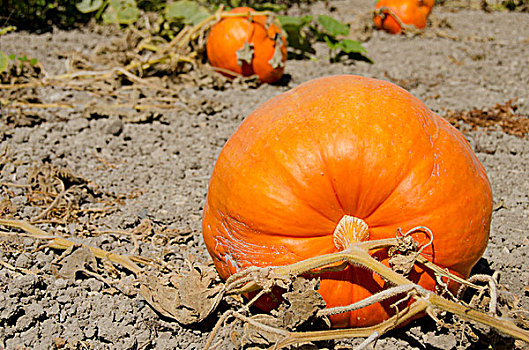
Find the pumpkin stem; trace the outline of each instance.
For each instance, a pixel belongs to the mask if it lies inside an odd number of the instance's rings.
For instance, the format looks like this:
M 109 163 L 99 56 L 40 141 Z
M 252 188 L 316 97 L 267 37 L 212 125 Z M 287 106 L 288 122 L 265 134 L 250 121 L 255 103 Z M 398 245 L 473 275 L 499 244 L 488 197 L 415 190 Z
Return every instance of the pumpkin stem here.
M 344 251 L 314 257 L 289 265 L 272 268 L 274 276 L 296 276 L 342 261 L 348 264 L 362 266 L 378 274 L 390 283 L 393 287 L 353 304 L 342 307 L 328 308 L 317 313 L 323 315 L 347 312 L 378 302 L 396 294 L 415 292 L 414 302 L 387 320 L 373 326 L 361 328 L 300 332 L 289 332 L 287 336 L 276 345 L 276 349 L 290 345 L 312 341 L 343 338 L 368 337 L 375 332 L 380 335 L 411 320 L 419 314 L 427 313 L 431 310 L 446 311 L 459 316 L 464 319 L 489 326 L 505 334 L 529 343 L 529 332 L 517 326 L 513 321 L 502 319 L 495 315 L 494 311 L 497 307 L 495 302 L 490 302 L 490 315 L 474 309 L 465 304 L 461 304 L 444 298 L 413 283 L 408 279 L 370 256 L 369 251 L 398 244 L 397 239 L 390 239 L 371 241 L 367 240 L 369 236 L 367 224 L 362 220 L 351 216 L 345 216 L 340 221 L 335 230 L 335 244 L 339 249 L 344 247 Z M 242 271 L 235 275 L 234 280 L 228 279 L 226 288 L 227 294 L 241 294 L 262 289 L 254 278 L 244 278 L 247 273 L 264 268 L 255 268 Z M 455 278 L 455 276 L 435 265 L 422 256 L 418 254 L 417 261 L 440 275 Z M 457 278 L 466 285 L 484 289 L 468 281 Z M 490 290 L 491 298 L 496 299 L 497 291 L 495 287 Z M 419 228 L 414 228 L 402 236 L 406 236 Z M 238 283 L 240 278 L 245 284 Z M 487 280 L 491 285 L 496 282 Z
M 344 215 L 339 222 L 336 227 L 333 234 L 333 240 L 334 244 L 338 251 L 342 251 L 360 242 L 367 241 L 369 238 L 369 228 L 367 224 L 362 219 L 348 215 Z

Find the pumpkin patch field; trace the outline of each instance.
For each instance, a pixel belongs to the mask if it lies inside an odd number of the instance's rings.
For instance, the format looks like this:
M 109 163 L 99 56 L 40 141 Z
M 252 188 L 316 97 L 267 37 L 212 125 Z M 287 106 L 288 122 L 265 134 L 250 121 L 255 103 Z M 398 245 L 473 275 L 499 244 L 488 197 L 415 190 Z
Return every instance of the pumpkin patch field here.
M 26 31 L 0 25 L 0 349 L 503 349 L 529 349 L 529 4 L 525 1 L 411 1 L 381 1 L 348 0 L 277 2 L 256 10 L 220 8 L 216 12 L 199 2 L 175 1 L 164 10 L 164 19 L 130 6 L 125 14 L 138 17 L 133 24 L 113 7 L 120 2 L 81 2 L 78 9 L 99 14 L 89 22 L 68 28 Z M 411 18 L 395 20 L 391 17 L 417 3 Z

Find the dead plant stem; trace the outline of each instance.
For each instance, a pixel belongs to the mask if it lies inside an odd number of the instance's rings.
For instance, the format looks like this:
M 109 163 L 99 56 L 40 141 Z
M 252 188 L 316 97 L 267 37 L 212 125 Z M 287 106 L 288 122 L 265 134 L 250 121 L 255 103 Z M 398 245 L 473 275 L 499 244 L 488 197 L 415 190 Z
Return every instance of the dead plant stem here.
M 2 260 L 0 260 L 0 265 L 1 265 L 8 269 L 13 271 L 17 271 L 21 272 L 25 274 L 31 274 L 35 275 L 39 272 L 36 272 L 29 270 L 25 268 L 14 266 Z
M 77 187 L 78 186 L 73 186 L 69 188 L 64 190 L 59 193 L 48 207 L 38 215 L 34 218 L 29 221 L 32 223 L 44 219 L 58 204 L 61 199 L 71 190 Z
M 0 225 L 21 229 L 29 233 L 32 238 L 49 240 L 48 246 L 54 249 L 60 249 L 64 250 L 77 244 L 76 243 L 60 237 L 48 235 L 46 232 L 32 225 L 28 221 L 16 220 L 0 219 Z M 128 270 L 137 276 L 140 272 L 144 271 L 140 267 L 133 262 L 130 256 L 122 255 L 105 251 L 101 249 L 84 245 L 80 245 L 91 250 L 95 257 L 102 259 L 105 259 L 119 265 Z
M 407 308 L 401 311 L 387 320 L 380 323 L 374 326 L 356 328 L 344 329 L 336 329 L 319 331 L 299 332 L 290 332 L 287 337 L 276 344 L 277 349 L 304 342 L 331 340 L 335 339 L 369 337 L 375 332 L 381 335 L 396 327 L 409 321 L 418 314 L 422 313 L 428 306 L 428 302 L 423 299 L 419 299 Z
M 418 291 L 419 296 L 414 298 L 415 300 L 411 306 L 400 312 L 388 320 L 376 326 L 360 329 L 353 329 L 337 331 L 327 331 L 303 333 L 297 338 L 297 333 L 291 333 L 289 339 L 297 339 L 305 341 L 335 339 L 341 337 L 366 337 L 376 331 L 381 335 L 396 325 L 395 316 L 398 316 L 398 324 L 401 324 L 410 318 L 431 308 L 447 311 L 464 319 L 489 326 L 499 331 L 529 343 L 529 332 L 518 327 L 512 322 L 508 320 L 502 320 L 444 298 L 415 284 L 375 259 L 367 252 L 374 247 L 379 249 L 381 244 L 385 245 L 389 243 L 389 239 L 382 242 L 367 242 L 354 245 L 343 251 L 311 258 L 289 265 L 274 268 L 273 272 L 278 275 L 289 276 L 297 276 L 318 268 L 341 261 L 345 261 L 352 265 L 361 266 L 378 274 L 390 283 L 411 290 L 410 285 L 414 285 L 414 289 Z M 227 290 L 228 293 L 245 293 L 261 289 L 256 282 L 251 281 L 240 288 L 234 280 L 229 280 L 228 286 L 237 286 L 235 290 Z M 380 301 L 390 296 L 374 295 L 373 301 Z M 245 278 L 244 273 L 239 273 L 237 277 Z M 284 346 L 294 344 L 290 340 Z

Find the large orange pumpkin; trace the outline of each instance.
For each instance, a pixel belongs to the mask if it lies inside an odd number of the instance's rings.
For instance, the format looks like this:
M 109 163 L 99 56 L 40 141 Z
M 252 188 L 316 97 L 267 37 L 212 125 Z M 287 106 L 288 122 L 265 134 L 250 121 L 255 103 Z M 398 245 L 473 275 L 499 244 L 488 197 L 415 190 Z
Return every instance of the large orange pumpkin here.
M 364 239 L 374 240 L 395 237 L 398 228 L 405 232 L 419 225 L 425 226 L 433 232 L 433 244 L 425 248 L 421 255 L 461 277 L 466 277 L 485 249 L 488 240 L 492 202 L 491 188 L 485 171 L 463 136 L 445 120 L 431 111 L 419 100 L 403 89 L 389 82 L 351 75 L 324 77 L 307 82 L 266 102 L 247 117 L 223 148 L 213 170 L 203 215 L 203 233 L 206 246 L 221 277 L 225 278 L 250 266 L 280 266 L 343 249 L 342 245 L 335 242 L 332 232 L 345 214 L 367 222 L 369 232 Z M 386 287 L 383 280 L 362 268 L 349 266 L 345 271 L 322 273 L 319 292 L 329 307 L 347 305 L 369 296 Z M 332 316 L 333 327 L 373 325 L 389 317 L 394 311 L 386 303 L 373 305 L 350 313 Z M 436 283 L 432 274 L 415 266 L 408 278 L 433 291 Z M 266 310 L 274 306 L 270 299 L 262 298 L 256 305 Z M 387 251 L 378 251 L 377 258 L 387 264 Z M 426 235 L 413 236 L 423 245 L 428 241 Z
M 374 23 L 377 28 L 385 30 L 390 33 L 397 34 L 402 31 L 401 25 L 399 23 L 394 17 L 393 15 L 397 16 L 403 24 L 416 26 L 414 27 L 421 29 L 426 27 L 428 16 L 433 6 L 434 1 L 430 0 L 379 0 L 374 7 L 380 11 L 374 16 Z
M 286 39 L 279 26 L 273 23 L 267 23 L 267 17 L 262 15 L 225 18 L 213 26 L 207 40 L 207 53 L 210 64 L 214 67 L 221 68 L 223 74 L 232 77 L 237 74 L 245 76 L 257 75 L 262 82 L 273 83 L 280 79 L 284 71 L 284 66 L 287 56 Z M 238 7 L 229 12 L 242 14 L 256 12 L 252 9 L 247 7 Z

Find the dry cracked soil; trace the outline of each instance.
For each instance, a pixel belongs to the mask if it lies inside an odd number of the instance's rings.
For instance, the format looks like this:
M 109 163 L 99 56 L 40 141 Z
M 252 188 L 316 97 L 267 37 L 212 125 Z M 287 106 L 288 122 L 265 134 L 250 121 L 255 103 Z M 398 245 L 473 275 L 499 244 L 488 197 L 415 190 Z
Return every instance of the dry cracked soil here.
M 352 59 L 330 64 L 325 47 L 320 47 L 314 60 L 288 60 L 285 78 L 277 85 L 251 86 L 233 83 L 221 89 L 213 84 L 195 84 L 195 80 L 181 81 L 173 108 L 141 110 L 129 107 L 140 102 L 148 106 L 148 85 L 140 89 L 120 87 L 119 93 L 107 97 L 102 89 L 54 85 L 17 90 L 0 89 L 1 99 L 48 105 L 43 107 L 3 106 L 0 118 L 1 190 L 2 216 L 28 220 L 38 218 L 36 225 L 48 233 L 65 237 L 72 241 L 122 254 L 132 254 L 164 261 L 168 270 L 187 271 L 189 259 L 208 265 L 209 258 L 201 236 L 201 216 L 211 171 L 222 146 L 246 116 L 261 103 L 307 80 L 333 74 L 354 74 L 393 81 L 411 92 L 442 117 L 454 111 L 487 110 L 511 101 L 521 119 L 529 117 L 529 13 L 437 6 L 432 13 L 430 26 L 420 35 L 391 35 L 377 31 L 368 34 L 363 44 L 372 63 Z M 186 326 L 161 316 L 134 290 L 137 286 L 131 273 L 86 259 L 73 272 L 64 267 L 69 252 L 42 246 L 42 241 L 3 226 L 0 233 L 0 337 L 0 349 L 50 349 L 54 348 L 107 349 L 202 349 L 222 309 L 198 325 Z M 495 203 L 489 245 L 475 272 L 486 273 L 499 272 L 500 282 L 520 299 L 520 304 L 529 311 L 529 140 L 509 133 L 499 125 L 474 128 L 462 122 L 458 124 L 486 169 L 492 185 Z M 65 74 L 75 55 L 90 55 L 98 44 L 111 42 L 120 32 L 85 28 L 40 34 L 17 32 L 0 36 L 0 51 L 37 58 L 49 75 Z M 427 349 L 484 348 L 488 344 L 474 340 L 462 331 L 439 327 L 425 317 L 382 337 L 372 347 L 376 349 Z M 318 2 L 289 10 L 293 14 L 329 14 L 352 24 L 371 8 L 368 0 Z M 494 348 L 529 348 L 525 344 L 492 335 L 484 340 Z M 46 194 L 65 190 L 64 183 L 73 188 L 52 212 L 41 214 L 51 203 Z M 352 348 L 362 340 L 338 340 L 317 347 Z M 149 235 L 142 235 L 141 222 L 150 224 Z M 102 106 L 119 106 L 110 112 Z

